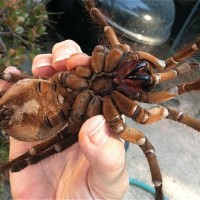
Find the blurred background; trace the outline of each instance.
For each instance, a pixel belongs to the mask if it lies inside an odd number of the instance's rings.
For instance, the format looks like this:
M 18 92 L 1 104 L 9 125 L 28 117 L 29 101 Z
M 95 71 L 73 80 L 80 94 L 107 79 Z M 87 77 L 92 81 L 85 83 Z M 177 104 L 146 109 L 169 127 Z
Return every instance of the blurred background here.
M 175 51 L 198 36 L 200 31 L 198 26 L 199 22 L 199 0 L 166 0 L 162 1 L 140 0 L 98 0 L 96 2 L 97 6 L 101 8 L 107 18 L 109 23 L 115 27 L 115 29 L 123 39 L 132 46 L 140 46 L 137 48 L 145 48 L 151 51 L 158 51 L 157 54 L 164 53 L 159 50 L 166 45 L 174 48 L 169 48 L 169 52 L 165 52 L 165 54 Z M 47 6 L 47 10 L 51 12 L 59 12 L 64 13 L 59 15 L 51 15 L 49 18 L 57 22 L 54 27 L 57 33 L 58 33 L 64 38 L 71 38 L 79 43 L 83 50 L 88 53 L 91 53 L 94 47 L 97 43 L 102 42 L 102 34 L 101 29 L 96 26 L 91 20 L 84 8 L 82 0 L 56 0 L 51 0 Z

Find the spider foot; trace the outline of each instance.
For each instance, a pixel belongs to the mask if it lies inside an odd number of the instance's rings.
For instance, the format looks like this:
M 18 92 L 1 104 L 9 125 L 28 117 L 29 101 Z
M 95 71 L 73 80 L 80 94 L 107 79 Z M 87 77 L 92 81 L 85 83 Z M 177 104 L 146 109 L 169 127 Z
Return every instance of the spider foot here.
M 13 73 L 0 73 L 0 79 L 10 82 L 16 82 L 23 79 L 28 78 L 30 78 L 30 76 L 29 76 L 24 73 L 17 74 Z
M 14 163 L 9 167 L 10 171 L 13 172 L 18 172 L 26 168 L 29 164 L 27 160 L 21 160 L 20 162 Z
M 22 160 L 18 162 L 14 162 L 10 161 L 6 163 L 0 165 L 0 174 L 2 174 L 9 170 L 12 172 L 18 172 L 27 167 L 29 164 L 27 161 L 28 160 Z
M 0 174 L 4 174 L 8 169 L 9 171 L 10 166 L 10 162 L 5 163 L 1 164 L 0 165 Z
M 12 115 L 13 115 L 13 111 L 5 106 L 0 106 L 0 127 L 5 128 L 7 128 L 9 126 L 9 122 Z

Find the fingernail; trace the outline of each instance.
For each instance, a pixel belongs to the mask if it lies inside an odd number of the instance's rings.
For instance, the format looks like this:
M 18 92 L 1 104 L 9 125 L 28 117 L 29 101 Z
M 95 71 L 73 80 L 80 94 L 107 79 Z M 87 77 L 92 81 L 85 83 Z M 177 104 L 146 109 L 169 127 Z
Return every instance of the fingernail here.
M 43 62 L 45 63 L 40 63 L 35 65 L 34 68 L 40 68 L 48 66 L 52 66 L 51 65 L 50 63 L 47 63 Z
M 67 54 L 64 55 L 61 55 L 56 58 L 54 62 L 56 62 L 67 59 L 71 56 Z

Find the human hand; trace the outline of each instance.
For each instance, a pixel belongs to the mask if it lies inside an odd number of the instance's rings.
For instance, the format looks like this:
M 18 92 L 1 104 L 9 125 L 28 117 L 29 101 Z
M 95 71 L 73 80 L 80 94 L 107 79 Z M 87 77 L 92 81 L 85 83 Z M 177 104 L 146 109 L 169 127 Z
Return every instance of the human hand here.
M 121 199 L 126 191 L 128 184 L 128 177 L 125 165 L 125 154 L 123 142 L 116 136 L 112 134 L 107 126 L 104 117 L 100 115 L 87 120 L 83 125 L 79 133 L 79 142 L 63 152 L 50 157 L 35 165 L 32 165 L 17 173 L 11 173 L 10 176 L 11 190 L 13 199 Z M 37 76 L 50 77 L 58 71 L 70 70 L 80 65 L 88 67 L 90 62 L 90 57 L 82 53 L 80 47 L 74 42 L 70 40 L 65 41 L 57 44 L 53 47 L 52 54 L 44 54 L 36 56 L 33 62 L 32 70 L 33 74 Z M 10 138 L 10 160 L 29 150 L 39 142 L 25 142 L 19 141 L 13 138 Z M 2 81 L 0 81 L 0 89 L 6 90 L 11 85 Z M 14 73 L 21 73 L 14 68 L 8 68 L 5 72 L 10 72 L 14 70 Z

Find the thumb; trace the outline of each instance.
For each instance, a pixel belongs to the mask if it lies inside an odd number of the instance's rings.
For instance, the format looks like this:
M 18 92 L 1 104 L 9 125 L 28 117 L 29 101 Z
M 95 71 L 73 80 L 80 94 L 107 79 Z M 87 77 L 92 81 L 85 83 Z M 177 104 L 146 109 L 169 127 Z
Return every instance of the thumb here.
M 97 116 L 93 117 L 86 121 L 83 125 L 79 133 L 79 143 L 82 150 L 86 158 L 89 162 L 91 166 L 88 176 L 88 184 L 92 193 L 95 197 L 104 199 L 104 194 L 112 198 L 118 197 L 123 195 L 127 188 L 128 182 L 128 177 L 125 165 L 125 154 L 124 145 L 122 141 L 116 136 L 111 133 L 106 123 L 106 121 L 102 115 Z
M 79 143 L 82 150 L 92 167 L 101 171 L 108 170 L 113 170 L 112 167 L 116 167 L 116 162 L 117 162 L 119 158 L 119 154 L 123 161 L 124 151 L 124 149 L 123 142 L 116 136 L 111 133 L 108 127 L 105 119 L 102 115 L 98 115 L 91 118 L 84 123 L 79 133 Z
M 83 142 L 83 149 L 87 148 L 89 144 L 90 147 L 100 146 L 104 144 L 108 139 L 110 134 L 109 133 L 109 129 L 107 125 L 106 126 L 106 121 L 104 117 L 102 115 L 98 115 L 91 118 L 84 123 L 81 129 L 79 135 L 80 135 L 81 145 Z

